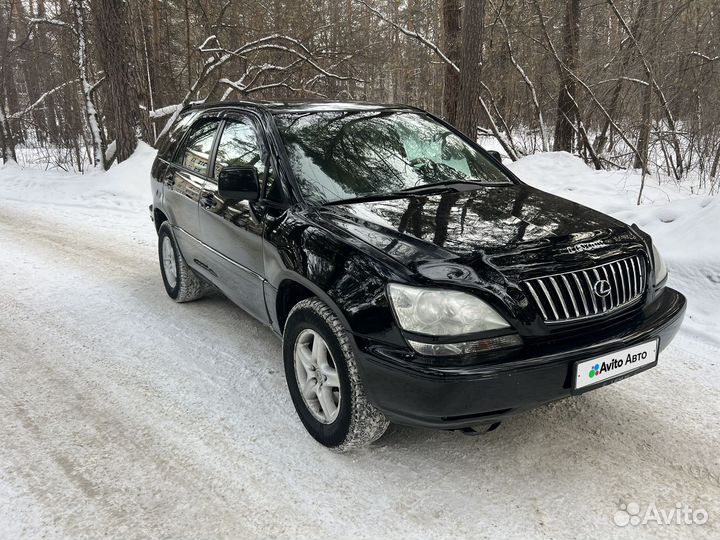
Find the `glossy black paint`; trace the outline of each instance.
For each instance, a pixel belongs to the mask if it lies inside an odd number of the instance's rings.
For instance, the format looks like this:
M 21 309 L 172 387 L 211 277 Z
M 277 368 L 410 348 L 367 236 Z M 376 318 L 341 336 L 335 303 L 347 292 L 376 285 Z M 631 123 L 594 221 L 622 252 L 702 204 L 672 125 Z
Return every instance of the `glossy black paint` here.
M 569 373 L 574 361 L 636 343 L 650 336 L 659 337 L 664 348 L 681 323 L 686 303 L 681 294 L 655 283 L 650 238 L 638 229 L 583 206 L 526 186 L 499 163 L 498 167 L 514 179 L 515 184 L 481 187 L 469 191 L 328 206 L 313 206 L 304 201 L 293 176 L 272 114 L 321 110 L 413 110 L 418 109 L 362 103 L 237 103 L 188 109 L 162 146 L 152 171 L 154 221 L 170 220 L 181 251 L 192 268 L 252 315 L 280 334 L 291 303 L 308 296 L 318 296 L 336 312 L 353 336 L 362 373 L 370 399 L 395 420 L 413 424 L 453 428 L 488 422 L 497 417 L 569 394 Z M 489 303 L 506 318 L 523 341 L 522 347 L 460 357 L 433 359 L 420 357 L 407 346 L 406 337 L 396 323 L 385 292 L 389 281 L 469 291 Z M 648 288 L 640 302 L 625 310 L 574 324 L 547 326 L 520 284 L 525 278 L 587 267 L 636 252 L 646 258 Z M 208 118 L 219 120 L 219 134 L 229 122 L 247 121 L 255 128 L 266 174 L 278 175 L 279 196 L 271 198 L 264 192 L 256 202 L 222 197 L 211 171 L 220 135 L 215 135 L 208 173 L 201 176 L 179 163 L 176 155 L 189 131 Z M 599 240 L 605 245 L 597 250 L 570 253 L 568 247 Z
M 252 167 L 227 167 L 220 172 L 218 176 L 218 194 L 225 199 L 254 202 L 258 200 L 260 196 L 260 186 L 256 169 Z
M 661 351 L 669 344 L 679 329 L 686 309 L 685 298 L 674 289 L 665 288 L 654 303 L 647 306 L 615 327 L 586 336 L 579 336 L 563 341 L 548 341 L 497 354 L 489 361 L 469 366 L 434 367 L 404 361 L 399 351 L 392 351 L 377 347 L 363 348 L 361 356 L 366 384 L 371 400 L 393 421 L 404 424 L 445 429 L 456 429 L 481 424 L 492 424 L 508 416 L 542 404 L 611 384 L 650 368 L 654 365 L 578 391 L 571 390 L 575 363 L 658 338 Z

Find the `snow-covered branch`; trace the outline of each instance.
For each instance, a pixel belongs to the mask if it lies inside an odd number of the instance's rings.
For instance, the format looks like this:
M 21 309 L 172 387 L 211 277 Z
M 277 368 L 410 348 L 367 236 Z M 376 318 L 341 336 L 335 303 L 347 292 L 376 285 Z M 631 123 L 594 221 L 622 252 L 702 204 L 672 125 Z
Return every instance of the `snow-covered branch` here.
M 318 76 L 343 81 L 363 81 L 354 77 L 340 75 L 320 65 L 313 52 L 295 38 L 280 34 L 272 34 L 244 44 L 232 50 L 223 47 L 215 35 L 207 37 L 198 48 L 199 52 L 212 54 L 205 62 L 197 78 L 180 103 L 154 110 L 148 112 L 151 119 L 170 116 L 157 139 L 164 135 L 175 120 L 182 109 L 190 103 L 192 99 L 216 70 L 232 60 L 239 58 L 245 60 L 263 52 L 276 52 L 295 57 L 293 61 L 286 65 L 278 65 L 270 63 L 251 64 L 240 77 L 234 80 L 226 77 L 219 79 L 216 84 L 221 84 L 228 87 L 220 100 L 226 100 L 233 91 L 245 94 L 273 88 L 283 88 L 293 91 L 302 91 L 319 95 L 307 88 L 307 84 L 299 89 L 292 86 L 288 81 L 293 69 L 302 65 L 308 65 L 319 74 L 311 80 L 316 80 Z M 263 81 L 264 76 L 270 73 L 288 74 L 278 81 Z M 198 101 L 203 102 L 207 97 Z
M 707 62 L 714 62 L 720 60 L 720 56 L 717 56 L 711 57 L 697 51 L 693 51 L 689 53 L 691 56 L 695 56 L 700 58 L 706 61 Z
M 183 104 L 175 104 L 153 110 L 149 110 L 148 114 L 151 119 L 157 119 L 165 117 L 172 114 L 177 111 L 181 110 L 183 108 Z
M 649 86 L 648 82 L 640 79 L 624 76 L 619 77 L 606 79 L 597 82 L 589 86 L 596 86 L 607 83 L 612 82 L 623 81 L 632 82 L 644 86 Z
M 33 110 L 40 106 L 44 102 L 46 98 L 70 84 L 78 82 L 78 78 L 73 80 L 67 81 L 42 94 L 37 100 L 23 109 L 14 113 L 7 114 L 7 119 L 17 119 L 21 118 Z
M 75 33 L 77 33 L 75 28 L 70 24 L 66 22 L 59 19 L 51 18 L 32 18 L 28 21 L 31 25 L 46 24 L 60 27 Z

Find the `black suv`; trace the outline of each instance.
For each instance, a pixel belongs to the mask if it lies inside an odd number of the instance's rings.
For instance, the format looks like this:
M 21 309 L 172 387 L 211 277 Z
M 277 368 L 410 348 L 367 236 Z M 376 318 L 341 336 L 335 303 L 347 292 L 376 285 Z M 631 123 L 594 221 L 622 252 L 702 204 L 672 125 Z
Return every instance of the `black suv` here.
M 211 285 L 281 336 L 287 384 L 299 417 L 313 438 L 338 451 L 368 444 L 382 435 L 389 422 L 470 432 L 495 428 L 504 417 L 532 407 L 609 384 L 652 367 L 681 325 L 686 303 L 682 294 L 665 286 L 667 271 L 648 234 L 591 209 L 525 185 L 500 163 L 500 159 L 433 115 L 413 107 L 359 103 L 317 102 L 309 103 L 238 103 L 189 107 L 181 112 L 163 140 L 152 170 L 153 217 L 159 236 L 160 266 L 167 294 L 178 303 L 197 299 Z

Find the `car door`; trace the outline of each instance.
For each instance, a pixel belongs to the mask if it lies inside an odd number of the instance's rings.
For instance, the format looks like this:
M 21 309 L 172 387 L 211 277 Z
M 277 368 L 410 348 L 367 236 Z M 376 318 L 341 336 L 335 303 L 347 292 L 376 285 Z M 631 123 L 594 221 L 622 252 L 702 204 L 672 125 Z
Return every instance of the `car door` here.
M 252 166 L 256 168 L 262 186 L 267 175 L 268 163 L 268 154 L 258 125 L 251 114 L 230 113 L 225 116 L 219 135 L 212 176 L 206 179 L 200 196 L 199 217 L 201 238 L 207 249 L 205 263 L 214 277 L 214 281 L 228 297 L 255 317 L 264 322 L 268 321 L 263 291 L 264 272 L 263 261 L 263 240 L 264 214 L 261 203 L 225 199 L 219 195 L 217 179 L 223 168 L 229 166 Z
M 185 137 L 164 173 L 164 206 L 167 210 L 169 219 L 173 226 L 180 250 L 190 266 L 197 267 L 196 259 L 201 252 L 199 242 L 200 232 L 198 204 L 203 187 L 210 171 L 211 158 L 216 134 L 222 122 L 216 114 L 206 114 L 199 117 L 189 129 Z

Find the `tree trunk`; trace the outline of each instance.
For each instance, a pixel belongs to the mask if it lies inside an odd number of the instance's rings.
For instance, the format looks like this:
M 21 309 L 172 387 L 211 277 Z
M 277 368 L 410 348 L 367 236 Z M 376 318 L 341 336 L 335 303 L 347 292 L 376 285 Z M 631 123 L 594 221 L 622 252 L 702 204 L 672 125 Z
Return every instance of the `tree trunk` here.
M 137 78 L 134 72 L 134 60 L 130 54 L 131 44 L 127 5 L 124 0 L 93 0 L 92 7 L 96 30 L 97 53 L 107 81 L 109 113 L 108 113 L 115 136 L 116 148 L 115 155 L 120 163 L 131 156 L 137 145 L 136 127 L 139 121 L 139 102 L 137 92 Z
M 561 70 L 561 83 L 558 98 L 553 150 L 572 152 L 573 147 L 574 131 L 573 127 L 577 120 L 578 112 L 574 98 L 576 94 L 576 85 L 575 80 L 567 71 L 575 72 L 578 63 L 580 16 L 580 0 L 565 0 L 565 16 L 563 32 L 564 37 L 563 44 L 563 62 L 569 70 Z
M 0 6 L 0 42 L 0 146 L 3 162 L 16 161 L 15 147 L 17 143 L 11 122 L 8 117 L 16 108 L 17 96 L 12 94 L 15 90 L 8 54 L 13 33 L 12 29 L 15 13 L 15 6 L 13 0 Z
M 710 175 L 711 179 L 715 179 L 718 175 L 718 171 L 720 170 L 720 144 L 718 144 L 712 164 Z
M 641 119 L 637 145 L 638 153 L 635 157 L 633 168 L 637 169 L 642 169 L 644 174 L 649 173 L 648 165 L 648 156 L 652 118 L 653 96 L 653 88 L 649 80 L 644 88 L 643 86 L 642 93 Z M 649 0 L 641 0 L 639 11 L 646 23 L 645 31 L 643 32 L 650 40 L 654 39 L 654 32 L 656 31 L 657 17 L 657 2 Z M 636 30 L 635 38 L 639 40 L 642 26 L 639 26 Z
M 460 35 L 460 4 L 459 0 L 442 0 L 443 49 L 444 52 L 451 61 L 458 64 L 459 41 Z M 457 101 L 459 86 L 459 73 L 451 66 L 446 64 L 444 68 L 443 91 L 442 95 L 443 99 L 442 109 L 444 117 L 448 122 L 454 125 L 457 123 Z
M 85 13 L 85 7 L 82 0 L 72 0 L 72 4 L 74 19 L 74 26 L 77 48 L 77 65 L 83 98 L 83 109 L 86 122 L 90 132 L 92 147 L 92 161 L 93 167 L 105 170 L 106 166 L 105 157 L 105 139 L 100 118 L 93 95 L 94 89 L 88 78 L 88 66 L 86 32 Z
M 482 67 L 482 53 L 485 0 L 466 0 L 463 10 L 461 35 L 462 41 L 460 55 L 459 93 L 457 103 L 457 128 L 473 140 L 477 139 L 477 128 L 480 122 L 481 110 L 479 99 L 482 85 L 481 73 Z
M 642 105 L 641 122 L 638 137 L 638 141 L 637 145 L 638 153 L 635 157 L 633 168 L 637 169 L 643 169 L 644 174 L 648 172 L 647 166 L 650 134 L 651 130 L 652 115 L 653 91 L 649 83 L 642 91 Z

